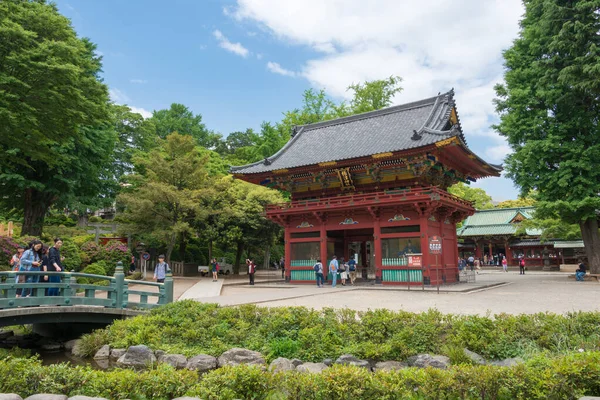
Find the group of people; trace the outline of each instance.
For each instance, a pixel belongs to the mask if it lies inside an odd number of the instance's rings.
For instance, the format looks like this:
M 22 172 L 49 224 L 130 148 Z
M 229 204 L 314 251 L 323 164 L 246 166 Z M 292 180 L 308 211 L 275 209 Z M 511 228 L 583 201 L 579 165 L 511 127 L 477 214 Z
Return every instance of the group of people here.
M 342 286 L 345 286 L 348 279 L 350 280 L 350 284 L 354 285 L 356 278 L 356 260 L 352 258 L 346 262 L 343 257 L 338 261 L 336 256 L 334 255 L 329 265 L 329 270 L 332 274 L 332 287 L 336 287 L 337 283 L 337 275 L 339 272 Z M 319 259 L 313 267 L 316 275 L 316 279 L 317 287 L 324 287 L 324 282 L 325 278 L 324 267 L 320 259 Z
M 467 258 L 459 258 L 458 263 L 459 270 L 462 271 L 468 268 L 472 271 L 479 271 L 482 265 L 487 265 L 485 258 L 488 256 L 484 256 L 484 261 L 480 258 L 475 257 L 472 255 Z M 497 258 L 504 271 L 504 272 L 508 272 L 508 261 L 506 257 L 502 254 L 498 254 Z M 525 274 L 525 261 L 523 257 L 519 259 L 520 273 Z
M 64 268 L 62 264 L 64 260 L 59 251 L 64 242 L 59 238 L 55 238 L 53 246 L 49 247 L 44 245 L 40 240 L 34 240 L 29 243 L 27 247 L 19 245 L 17 248 L 17 253 L 12 256 L 10 263 L 12 271 L 19 272 L 14 283 L 39 283 L 41 277 L 44 282 L 53 283 L 61 283 L 61 278 L 57 275 L 52 275 L 28 274 L 25 272 L 63 272 Z M 30 297 L 33 293 L 33 289 L 29 288 L 18 288 L 16 295 L 18 297 Z M 48 296 L 59 296 L 59 288 L 47 288 L 44 293 Z

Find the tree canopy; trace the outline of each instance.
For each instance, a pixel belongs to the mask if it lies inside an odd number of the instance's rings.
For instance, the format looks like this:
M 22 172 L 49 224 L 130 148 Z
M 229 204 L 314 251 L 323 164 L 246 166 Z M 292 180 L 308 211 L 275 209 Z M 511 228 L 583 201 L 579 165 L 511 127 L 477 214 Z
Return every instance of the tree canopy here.
M 461 182 L 460 182 L 448 188 L 448 192 L 452 194 L 465 200 L 473 202 L 473 206 L 478 210 L 484 210 L 494 208 L 494 205 L 492 201 L 492 197 L 488 195 L 484 189 L 478 188 L 473 188 L 466 184 Z
M 600 273 L 600 238 L 598 232 L 598 211 L 600 207 L 600 132 L 598 122 L 600 107 L 600 16 L 598 0 L 565 1 L 561 0 L 529 0 L 525 3 L 525 12 L 519 36 L 504 55 L 506 69 L 505 84 L 496 86 L 497 104 L 500 120 L 496 128 L 507 140 L 514 152 L 506 158 L 506 170 L 524 194 L 536 189 L 538 201 L 537 212 L 541 218 L 558 217 L 566 223 L 579 223 L 592 272 Z

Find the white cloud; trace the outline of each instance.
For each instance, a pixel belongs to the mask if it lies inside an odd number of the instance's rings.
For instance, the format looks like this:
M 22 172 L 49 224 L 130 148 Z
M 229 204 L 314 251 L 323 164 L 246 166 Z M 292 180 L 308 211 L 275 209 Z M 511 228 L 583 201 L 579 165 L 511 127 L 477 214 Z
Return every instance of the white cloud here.
M 130 98 L 123 92 L 120 90 L 116 88 L 110 88 L 109 91 L 109 95 L 112 101 L 118 104 L 124 104 L 130 102 Z
M 306 78 L 314 87 L 326 89 L 329 94 L 346 99 L 352 94 L 346 91 L 348 84 L 398 75 L 403 77 L 403 91 L 393 100 L 397 104 L 412 101 L 455 88 L 459 115 L 466 135 L 489 141 L 487 156 L 497 163 L 508 151 L 507 142 L 489 127 L 496 119 L 493 102 L 495 84 L 502 81 L 503 67 L 502 50 L 509 47 L 518 33 L 518 21 L 523 12 L 521 0 L 458 0 L 454 2 L 443 0 L 423 0 L 416 2 L 392 0 L 372 0 L 367 3 L 362 0 L 307 0 L 300 2 L 273 0 L 237 0 L 237 7 L 228 9 L 227 15 L 239 21 L 256 23 L 257 27 L 287 44 L 305 46 L 322 53 L 308 60 L 296 75 Z M 276 73 L 289 72 L 274 62 L 269 69 Z
M 500 143 L 496 145 L 488 147 L 485 151 L 485 154 L 488 160 L 499 163 L 503 162 L 504 158 L 513 151 L 508 144 L 502 139 L 500 139 Z
M 147 80 L 139 79 L 130 79 L 130 82 L 136 84 L 146 84 L 148 81 Z
M 250 54 L 249 50 L 245 48 L 240 42 L 234 43 L 230 41 L 223 35 L 220 30 L 213 31 L 213 35 L 218 41 L 220 47 L 228 51 L 238 55 L 242 57 L 246 57 Z
M 285 76 L 294 77 L 297 75 L 296 72 L 283 68 L 279 63 L 269 61 L 268 63 L 267 61 L 267 69 L 272 72 L 278 74 Z
M 152 117 L 152 112 L 149 111 L 143 108 L 136 107 L 132 106 L 130 106 L 131 111 L 134 113 L 138 113 L 142 115 L 145 119 Z

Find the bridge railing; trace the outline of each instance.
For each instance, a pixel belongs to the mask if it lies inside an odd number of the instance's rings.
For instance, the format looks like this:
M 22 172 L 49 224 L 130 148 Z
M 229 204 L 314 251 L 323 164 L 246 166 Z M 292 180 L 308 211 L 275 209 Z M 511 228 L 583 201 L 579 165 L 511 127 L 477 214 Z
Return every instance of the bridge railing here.
M 165 283 L 160 283 L 130 280 L 126 280 L 123 271 L 122 263 L 118 262 L 114 277 L 81 273 L 67 272 L 60 272 L 8 271 L 0 272 L 0 309 L 4 309 L 31 306 L 81 305 L 90 306 L 98 306 L 110 308 L 139 308 L 150 309 L 173 301 L 173 282 L 171 273 L 166 274 Z M 20 276 L 31 277 L 39 277 L 40 282 L 31 282 L 19 283 L 16 278 Z M 56 276 L 60 277 L 60 282 L 51 282 L 42 280 L 46 276 Z M 135 286 L 145 286 L 151 290 L 138 290 Z M 149 302 L 149 298 L 156 298 L 157 302 Z

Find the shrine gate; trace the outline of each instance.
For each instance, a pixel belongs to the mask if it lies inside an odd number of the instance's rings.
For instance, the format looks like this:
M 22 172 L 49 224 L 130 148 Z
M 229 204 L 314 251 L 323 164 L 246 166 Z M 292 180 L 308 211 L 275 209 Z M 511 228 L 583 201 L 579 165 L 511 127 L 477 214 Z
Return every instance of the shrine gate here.
M 375 279 L 378 283 L 394 285 L 452 283 L 458 280 L 456 223 L 475 213 L 472 204 L 448 193 L 445 189 L 457 182 L 469 183 L 484 177 L 500 175 L 501 167 L 484 162 L 467 147 L 455 106 L 454 91 L 427 99 L 366 113 L 293 128 L 291 140 L 276 154 L 257 163 L 231 168 L 236 178 L 291 193 L 291 202 L 266 206 L 266 216 L 285 228 L 285 258 L 286 280 L 296 283 L 314 281 L 313 265 L 319 258 L 326 269 L 333 257 L 357 260 L 359 278 Z M 437 258 L 428 254 L 427 247 L 429 238 L 434 235 L 442 238 L 442 254 Z

